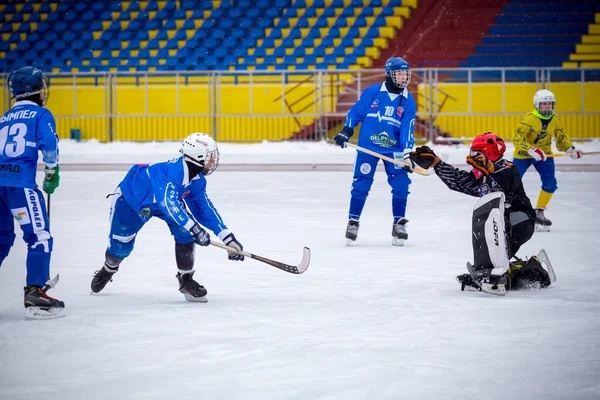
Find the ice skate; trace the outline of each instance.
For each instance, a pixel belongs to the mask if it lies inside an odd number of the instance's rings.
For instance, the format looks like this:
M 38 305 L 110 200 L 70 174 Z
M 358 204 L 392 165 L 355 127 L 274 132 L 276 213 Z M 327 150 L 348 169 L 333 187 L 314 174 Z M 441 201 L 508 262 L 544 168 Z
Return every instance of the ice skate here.
M 546 232 L 550 231 L 550 230 L 552 223 L 549 219 L 545 217 L 544 213 L 544 209 L 540 208 L 537 208 L 536 211 L 535 230 L 539 232 Z
M 196 302 L 201 302 L 206 303 L 207 301 L 206 294 L 207 296 L 207 290 L 201 285 L 193 279 L 194 270 L 189 270 L 191 271 L 179 272 L 176 276 L 180 284 L 179 291 L 184 294 L 184 296 L 187 301 Z
M 36 286 L 29 286 L 24 288 L 24 305 L 26 309 L 26 319 L 52 319 L 66 316 L 64 309 L 65 306 L 63 301 L 60 301 L 47 295 L 45 291 L 41 288 Z
M 345 236 L 346 238 L 346 245 L 348 246 L 353 243 L 357 239 L 357 235 L 359 227 L 359 221 L 357 220 L 349 219 L 348 223 Z
M 502 296 L 506 294 L 506 287 L 507 279 L 504 274 L 500 275 L 494 274 L 494 268 L 490 268 L 474 270 L 474 266 L 467 262 L 467 269 L 472 277 L 474 284 L 478 286 L 481 290 L 483 292 L 490 294 Z
M 408 234 L 406 229 L 406 225 L 409 221 L 405 218 L 401 218 L 393 224 L 392 235 L 392 245 L 397 246 L 403 246 L 408 237 Z
M 457 281 L 461 284 L 461 291 L 481 291 L 481 289 L 473 280 L 472 276 L 469 274 L 461 274 L 456 277 Z
M 110 268 L 105 264 L 100 270 L 96 271 L 91 283 L 91 287 L 92 293 L 97 293 L 104 289 L 108 282 L 112 280 L 112 276 L 118 271 L 118 267 L 114 268 Z

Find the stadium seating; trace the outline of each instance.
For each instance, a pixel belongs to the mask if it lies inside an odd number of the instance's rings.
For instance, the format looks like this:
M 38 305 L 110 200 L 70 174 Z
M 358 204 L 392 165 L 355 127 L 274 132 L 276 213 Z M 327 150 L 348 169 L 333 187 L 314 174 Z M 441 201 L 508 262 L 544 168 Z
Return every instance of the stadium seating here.
M 263 70 L 286 69 L 291 70 L 333 68 L 341 69 L 370 67 L 391 38 L 416 6 L 416 0 L 219 0 L 212 1 L 172 0 L 85 2 L 73 0 L 20 0 L 0 3 L 0 33 L 2 37 L 0 48 L 0 70 L 6 71 L 23 64 L 36 65 L 47 71 L 61 72 L 205 70 Z
M 581 66 L 599 67 L 600 58 L 600 2 L 593 0 L 511 0 L 509 4 L 504 5 L 501 13 L 496 18 L 496 23 L 490 26 L 488 35 L 483 37 L 482 44 L 476 47 L 474 55 L 469 56 L 463 66 L 474 67 L 509 66 Z

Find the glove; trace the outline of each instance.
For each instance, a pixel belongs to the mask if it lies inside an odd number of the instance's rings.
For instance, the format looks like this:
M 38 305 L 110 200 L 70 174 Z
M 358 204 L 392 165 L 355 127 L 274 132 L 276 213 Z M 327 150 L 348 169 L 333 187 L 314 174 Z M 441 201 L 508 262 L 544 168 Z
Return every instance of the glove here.
M 59 173 L 60 169 L 58 165 L 53 168 L 49 168 L 46 166 L 44 170 L 45 176 L 43 183 L 43 191 L 49 195 L 53 194 L 56 189 L 59 185 L 60 181 L 60 177 Z
M 473 171 L 477 179 L 483 175 L 487 176 L 495 170 L 494 164 L 481 152 L 472 152 L 468 157 L 467 155 L 466 161 L 469 165 L 473 166 Z
M 568 153 L 572 159 L 580 159 L 583 155 L 582 151 L 580 150 L 575 149 L 574 147 L 570 147 L 567 151 L 567 155 Z
M 229 247 L 230 247 L 236 251 L 242 251 L 243 247 L 241 243 L 237 240 L 232 232 L 223 238 L 223 243 Z M 240 254 L 230 251 L 228 255 L 229 260 L 243 261 L 245 259 L 244 255 Z
M 350 138 L 353 134 L 353 129 L 347 126 L 342 127 L 342 132 L 338 133 L 334 138 L 336 144 L 343 148 L 346 147 L 346 143 L 348 142 Z
M 528 150 L 528 154 L 532 157 L 537 161 L 545 161 L 547 158 L 545 152 L 540 149 L 536 147 L 532 147 Z
M 412 173 L 416 164 L 415 163 L 411 158 L 411 149 L 406 149 L 405 148 L 404 153 L 403 161 L 409 165 L 407 165 L 402 167 L 402 170 L 406 171 L 408 173 Z
M 420 146 L 410 153 L 410 158 L 414 163 L 422 168 L 427 169 L 436 165 L 441 161 L 439 157 L 427 146 Z
M 207 246 L 209 245 L 211 241 L 208 232 L 202 228 L 199 224 L 195 223 L 190 230 L 190 234 L 191 234 L 193 238 L 195 243 L 201 246 Z

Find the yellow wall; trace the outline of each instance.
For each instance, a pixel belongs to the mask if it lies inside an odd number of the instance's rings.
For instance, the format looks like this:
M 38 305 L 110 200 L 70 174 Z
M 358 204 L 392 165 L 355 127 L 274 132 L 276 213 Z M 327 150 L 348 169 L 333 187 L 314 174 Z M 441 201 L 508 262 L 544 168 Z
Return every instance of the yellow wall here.
M 293 81 L 283 86 L 280 76 L 255 78 L 261 81 L 250 84 L 248 75 L 239 77 L 237 83 L 230 77 L 223 77 L 215 89 L 211 85 L 214 78 L 203 76 L 190 77 L 186 85 L 183 77 L 150 77 L 147 86 L 142 77 L 137 86 L 134 78 L 118 78 L 114 98 L 109 98 L 108 84 L 101 78 L 53 78 L 48 106 L 56 117 L 59 135 L 63 138 L 68 137 L 71 129 L 80 129 L 82 139 L 117 140 L 179 140 L 184 134 L 194 131 L 203 131 L 216 134 L 219 140 L 240 141 L 282 140 L 288 138 L 302 126 L 312 123 L 321 110 L 314 103 L 317 91 L 314 82 L 302 83 L 306 76 L 291 77 Z M 523 114 L 533 109 L 532 99 L 537 87 L 532 83 L 505 83 L 506 112 L 514 115 L 497 115 L 502 111 L 502 85 L 495 83 L 476 83 L 471 86 L 471 111 L 475 113 L 492 113 L 496 115 L 438 116 L 435 122 L 440 128 L 456 137 L 472 137 L 484 131 L 495 131 L 508 139 Z M 571 115 L 564 113 L 581 112 L 581 88 L 580 83 L 552 83 L 550 88 L 557 96 L 557 110 L 569 135 L 577 138 L 598 137 L 600 130 L 600 82 L 585 82 L 584 100 L 586 112 L 599 114 Z M 468 113 L 469 88 L 466 84 L 441 83 L 438 87 L 455 97 L 457 101 L 448 100 L 441 112 Z M 323 112 L 335 112 L 336 88 L 325 86 L 327 96 L 323 96 Z M 286 99 L 295 114 L 301 111 L 302 117 L 295 118 L 288 108 L 278 99 L 282 94 L 282 87 L 287 92 Z M 419 87 L 419 110 L 423 111 L 423 87 Z M 108 116 L 111 100 L 116 112 L 112 120 Z M 6 96 L 2 96 L 2 112 L 7 109 Z M 341 75 L 332 79 L 345 80 Z M 218 92 L 215 105 L 213 97 Z

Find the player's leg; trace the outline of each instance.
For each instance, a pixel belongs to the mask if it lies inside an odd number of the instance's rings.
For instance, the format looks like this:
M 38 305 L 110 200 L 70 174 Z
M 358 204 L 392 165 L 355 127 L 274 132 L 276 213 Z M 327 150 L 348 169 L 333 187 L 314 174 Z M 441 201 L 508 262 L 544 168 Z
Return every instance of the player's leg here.
M 39 189 L 19 188 L 8 188 L 10 206 L 12 214 L 17 220 L 23 233 L 23 238 L 28 248 L 26 263 L 27 274 L 26 279 L 26 286 L 24 290 L 24 304 L 28 311 L 28 318 L 55 318 L 64 316 L 64 302 L 48 296 L 43 289 L 49 278 L 51 253 L 53 245 L 53 239 L 50 233 L 50 223 L 48 219 L 43 193 Z
M 100 270 L 96 271 L 91 283 L 91 288 L 92 292 L 96 293 L 100 292 L 118 271 L 120 263 L 130 254 L 134 247 L 136 235 L 148 219 L 142 219 L 138 213 L 130 207 L 120 193 L 117 193 L 112 196 L 112 201 L 110 211 L 110 222 L 109 245 L 105 253 L 105 261 L 103 266 Z
M 557 181 L 555 175 L 555 165 L 553 157 L 544 161 L 533 163 L 540 176 L 542 182 L 542 186 L 536 207 L 536 230 L 541 231 L 549 231 L 552 223 L 544 214 L 544 211 L 547 207 L 554 193 L 557 189 Z
M 191 235 L 187 230 L 175 224 L 171 220 L 164 219 L 167 223 L 171 232 L 175 240 L 175 255 L 178 271 L 176 276 L 179 283 L 179 290 L 184 296 L 186 300 L 194 302 L 207 302 L 207 290 L 195 280 L 193 278 L 195 272 L 194 267 L 194 258 L 195 244 Z
M 349 221 L 347 227 L 346 233 L 347 245 L 356 240 L 359 226 L 359 220 L 361 215 L 373 182 L 373 179 L 379 158 L 370 155 L 362 152 L 358 152 L 355 162 L 354 173 L 351 194 L 351 198 L 349 210 Z
M 506 228 L 509 233 L 509 259 L 516 255 L 521 246 L 531 238 L 534 232 L 534 228 L 535 220 L 522 211 L 518 211 L 509 213 L 509 219 L 510 225 Z
M 14 222 L 15 218 L 20 224 L 24 215 L 23 211 L 12 212 L 9 205 L 8 188 L 6 187 L 0 187 L 0 267 L 4 259 L 8 256 L 10 249 L 13 245 L 16 236 L 14 232 Z
M 387 162 L 384 162 L 388 179 L 388 183 L 391 187 L 392 199 L 393 227 L 392 225 L 392 244 L 401 247 L 408 238 L 406 227 L 409 220 L 405 218 L 406 214 L 407 200 L 409 193 L 409 188 L 411 181 L 407 172 L 403 171 L 398 165 Z
M 504 294 L 506 279 L 504 275 L 507 271 L 509 266 L 509 261 L 507 250 L 504 209 L 505 195 L 499 191 L 483 196 L 476 204 L 473 212 L 472 227 L 472 240 L 474 255 L 474 262 L 469 271 L 473 276 L 473 280 L 486 292 L 496 294 Z

